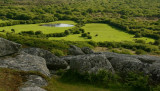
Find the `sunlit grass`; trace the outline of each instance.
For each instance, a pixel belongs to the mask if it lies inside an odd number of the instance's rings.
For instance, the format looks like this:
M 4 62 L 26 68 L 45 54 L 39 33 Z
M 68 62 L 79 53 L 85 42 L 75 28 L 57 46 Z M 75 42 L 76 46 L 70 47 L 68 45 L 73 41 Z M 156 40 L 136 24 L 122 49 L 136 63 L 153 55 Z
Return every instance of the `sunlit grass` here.
M 11 29 L 15 29 L 15 32 L 18 33 L 22 31 L 39 31 L 39 30 L 43 32 L 44 34 L 55 33 L 63 32 L 67 29 L 70 29 L 72 27 L 52 27 L 44 26 L 40 26 L 41 24 L 45 24 L 43 23 L 39 24 L 25 24 L 10 26 L 2 27 L 1 26 L 0 31 L 5 30 L 7 32 L 11 32 Z M 57 21 L 55 22 L 50 22 L 49 24 L 63 23 L 68 24 L 74 24 L 75 26 L 76 23 L 72 21 Z
M 154 40 L 149 38 L 144 37 L 140 38 L 134 38 L 134 35 L 129 34 L 124 32 L 119 29 L 113 27 L 107 24 L 95 23 L 90 23 L 92 24 L 87 24 L 83 27 L 85 30 L 85 32 L 90 32 L 90 33 L 92 37 L 92 39 L 89 39 L 81 37 L 81 34 L 72 35 L 66 36 L 68 37 L 53 38 L 54 37 L 48 39 L 55 40 L 53 39 L 57 40 L 61 40 L 76 41 L 87 41 L 92 40 L 97 42 L 102 41 L 114 41 L 118 42 L 123 41 L 134 41 L 134 39 L 141 39 L 146 41 L 147 42 L 154 42 Z M 94 36 L 97 34 L 99 36 Z

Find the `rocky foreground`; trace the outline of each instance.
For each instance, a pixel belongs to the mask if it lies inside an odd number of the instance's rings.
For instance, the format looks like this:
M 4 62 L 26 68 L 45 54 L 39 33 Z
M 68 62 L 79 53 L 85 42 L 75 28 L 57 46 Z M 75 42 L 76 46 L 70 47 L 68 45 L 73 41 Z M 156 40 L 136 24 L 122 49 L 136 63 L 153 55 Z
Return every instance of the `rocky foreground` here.
M 52 74 L 49 72 L 55 71 L 61 69 L 67 69 L 76 70 L 81 73 L 87 72 L 96 74 L 98 71 L 102 69 L 113 73 L 113 74 L 117 72 L 123 72 L 123 73 L 132 71 L 145 73 L 146 75 L 150 75 L 151 78 L 156 81 L 160 81 L 160 57 L 156 57 L 147 55 L 132 55 L 120 54 L 109 52 L 99 52 L 95 53 L 89 48 L 88 47 L 80 48 L 77 47 L 72 45 L 69 49 L 69 53 L 72 55 L 62 57 L 58 57 L 53 54 L 49 51 L 38 48 L 27 48 L 23 49 L 20 44 L 15 43 L 2 38 L 0 38 L 0 68 L 8 68 L 25 71 L 37 71 L 49 77 Z M 20 91 L 47 91 L 41 88 L 41 87 L 47 85 L 47 81 L 40 76 L 36 75 L 30 75 L 25 83 L 20 87 L 19 88 Z

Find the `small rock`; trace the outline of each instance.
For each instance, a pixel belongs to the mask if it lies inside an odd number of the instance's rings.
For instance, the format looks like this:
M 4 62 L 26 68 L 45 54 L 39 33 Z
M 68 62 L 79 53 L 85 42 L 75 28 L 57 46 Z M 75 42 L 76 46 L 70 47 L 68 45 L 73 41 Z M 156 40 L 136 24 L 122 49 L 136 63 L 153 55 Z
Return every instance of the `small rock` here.
M 18 53 L 21 48 L 21 45 L 7 40 L 2 38 L 0 38 L 0 56 L 4 56 L 16 53 Z
M 88 47 L 84 47 L 80 49 L 86 54 L 93 54 L 95 52 L 93 50 Z
M 82 49 L 74 45 L 70 45 L 69 52 L 69 54 L 74 55 L 84 55 L 85 53 L 81 50 Z

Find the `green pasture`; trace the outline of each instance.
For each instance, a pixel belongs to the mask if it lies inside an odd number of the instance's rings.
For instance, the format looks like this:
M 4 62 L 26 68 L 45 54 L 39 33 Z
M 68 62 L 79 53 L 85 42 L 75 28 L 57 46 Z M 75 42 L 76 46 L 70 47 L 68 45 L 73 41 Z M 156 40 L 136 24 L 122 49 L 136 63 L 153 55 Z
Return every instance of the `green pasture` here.
M 59 40 L 76 41 L 88 41 L 92 40 L 97 42 L 110 41 L 120 42 L 121 41 L 134 41 L 134 39 L 141 39 L 146 41 L 147 42 L 154 42 L 154 40 L 149 38 L 144 37 L 140 38 L 134 38 L 134 35 L 129 34 L 122 31 L 121 30 L 111 26 L 107 24 L 97 23 L 89 23 L 91 24 L 87 24 L 83 27 L 81 28 L 85 29 L 85 32 L 90 32 L 90 34 L 92 37 L 92 39 L 88 39 L 80 36 L 82 35 L 80 34 L 69 35 L 65 37 L 50 37 L 49 40 Z M 46 23 L 34 24 L 26 24 L 16 25 L 12 26 L 0 27 L 0 31 L 5 30 L 7 32 L 11 32 L 11 29 L 15 29 L 15 32 L 18 33 L 22 31 L 39 31 L 39 30 L 43 32 L 45 34 L 54 33 L 58 33 L 63 32 L 67 29 L 73 28 L 71 27 L 54 27 L 42 26 L 39 25 L 43 24 L 54 24 L 58 23 L 73 24 L 75 25 L 76 23 L 72 21 L 57 21 L 55 22 Z M 99 36 L 94 36 L 97 35 Z
M 76 41 L 87 41 L 92 40 L 97 42 L 100 41 L 114 41 L 118 42 L 123 41 L 133 41 L 135 39 L 141 39 L 146 41 L 147 42 L 154 42 L 154 40 L 149 38 L 144 37 L 140 38 L 134 38 L 134 35 L 129 34 L 122 31 L 118 29 L 107 24 L 95 23 L 89 23 L 91 24 L 87 24 L 82 28 L 85 29 L 85 32 L 90 32 L 90 33 L 92 37 L 92 39 L 89 39 L 81 37 L 81 34 L 71 35 L 70 35 L 66 37 L 54 38 L 56 37 L 48 38 L 51 40 L 61 40 Z M 97 34 L 98 34 L 98 36 L 94 36 Z
M 0 31 L 5 30 L 7 32 L 11 32 L 11 29 L 15 29 L 15 32 L 18 33 L 22 31 L 32 31 L 30 30 L 35 31 L 39 31 L 39 30 L 43 32 L 45 34 L 52 33 L 65 32 L 63 31 L 72 27 L 52 27 L 44 26 L 40 26 L 40 25 L 45 23 L 41 23 L 39 24 L 26 24 L 16 25 L 12 26 L 0 27 Z M 68 24 L 74 24 L 75 26 L 76 23 L 72 21 L 57 21 L 55 22 L 50 22 L 49 24 L 63 23 Z M 46 22 L 45 24 L 47 24 Z

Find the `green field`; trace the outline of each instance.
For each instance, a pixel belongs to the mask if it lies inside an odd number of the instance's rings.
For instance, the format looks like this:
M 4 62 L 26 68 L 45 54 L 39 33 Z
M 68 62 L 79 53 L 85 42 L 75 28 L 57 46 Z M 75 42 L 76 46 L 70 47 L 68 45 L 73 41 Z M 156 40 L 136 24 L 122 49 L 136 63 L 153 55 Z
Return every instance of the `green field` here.
M 90 33 L 92 37 L 92 39 L 88 39 L 80 36 L 82 35 L 80 34 L 69 35 L 65 37 L 50 37 L 49 40 L 59 40 L 76 41 L 88 41 L 92 40 L 97 42 L 110 41 L 120 42 L 121 41 L 133 41 L 135 39 L 141 39 L 146 41 L 147 42 L 154 42 L 154 40 L 149 38 L 141 37 L 143 38 L 134 38 L 134 35 L 129 34 L 122 31 L 121 30 L 111 26 L 107 24 L 97 23 L 89 23 L 91 24 L 87 24 L 83 27 L 81 28 L 85 29 L 85 32 L 90 32 Z M 54 27 L 42 26 L 39 25 L 43 24 L 47 24 L 45 23 L 41 23 L 39 24 L 26 24 L 11 26 L 2 27 L 1 26 L 0 31 L 4 29 L 5 30 L 7 31 L 5 32 L 11 32 L 11 29 L 15 29 L 15 32 L 18 33 L 22 31 L 39 31 L 39 30 L 43 32 L 45 34 L 54 33 L 58 33 L 63 32 L 67 29 L 73 28 L 71 27 Z M 50 22 L 49 24 L 63 23 L 68 24 L 73 24 L 75 25 L 76 23 L 72 21 L 57 21 L 55 22 Z M 98 36 L 96 36 L 94 35 L 98 34 Z
M 61 40 L 76 41 L 87 41 L 91 40 L 99 42 L 97 41 L 114 41 L 118 42 L 123 41 L 133 41 L 135 39 L 142 39 L 146 41 L 147 42 L 154 42 L 154 40 L 149 38 L 141 37 L 143 38 L 134 38 L 133 39 L 134 35 L 129 34 L 119 30 L 119 29 L 112 27 L 111 26 L 107 24 L 95 23 L 90 23 L 92 24 L 87 24 L 82 28 L 84 28 L 86 32 L 90 32 L 92 36 L 92 39 L 88 39 L 81 37 L 81 34 L 72 35 L 66 36 L 68 37 L 54 38 L 50 38 L 48 39 L 55 40 L 53 39 L 58 40 L 59 40 L 63 39 Z M 98 34 L 98 36 L 94 36 L 97 34 Z
M 1 32 L 3 29 L 7 31 L 7 32 L 11 32 L 11 29 L 15 29 L 15 32 L 18 33 L 22 31 L 31 31 L 29 30 L 35 31 L 39 31 L 39 30 L 43 32 L 45 34 L 52 33 L 65 32 L 63 31 L 72 27 L 52 27 L 44 26 L 40 26 L 40 25 L 45 23 L 41 23 L 39 24 L 27 24 L 17 25 L 11 26 L 1 27 L 0 30 Z M 50 22 L 49 24 L 63 23 L 68 24 L 74 24 L 75 26 L 76 23 L 72 21 L 57 21 L 55 22 Z

